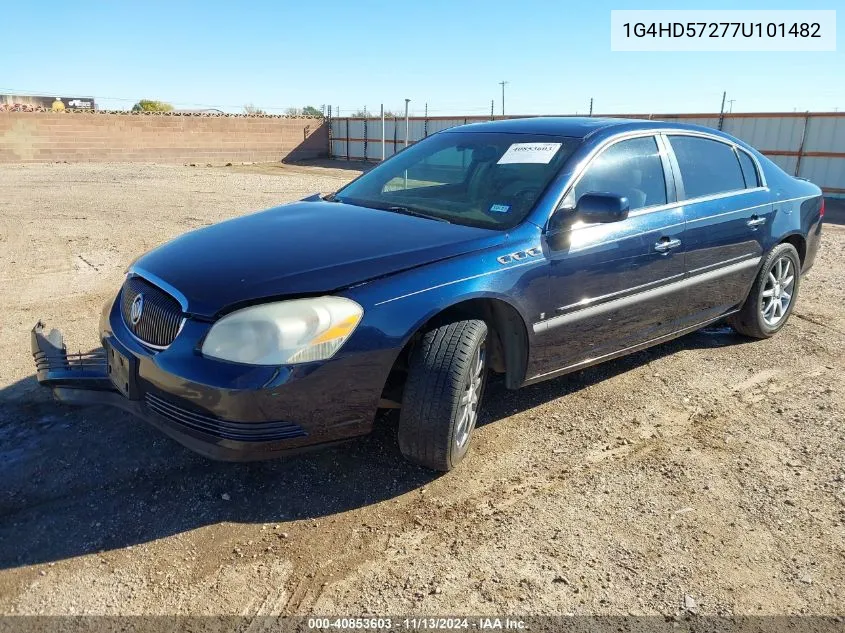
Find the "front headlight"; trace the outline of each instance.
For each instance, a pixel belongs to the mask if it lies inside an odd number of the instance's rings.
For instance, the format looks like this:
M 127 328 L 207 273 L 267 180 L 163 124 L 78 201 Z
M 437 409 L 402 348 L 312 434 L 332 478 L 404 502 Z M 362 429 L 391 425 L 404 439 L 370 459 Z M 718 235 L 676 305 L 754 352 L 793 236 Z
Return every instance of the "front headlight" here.
M 255 365 L 280 365 L 322 360 L 332 357 L 349 337 L 361 320 L 363 309 L 355 302 L 346 298 L 325 296 L 316 298 L 292 300 L 259 305 L 236 311 L 224 317 L 212 326 L 202 346 L 203 355 L 219 359 Z

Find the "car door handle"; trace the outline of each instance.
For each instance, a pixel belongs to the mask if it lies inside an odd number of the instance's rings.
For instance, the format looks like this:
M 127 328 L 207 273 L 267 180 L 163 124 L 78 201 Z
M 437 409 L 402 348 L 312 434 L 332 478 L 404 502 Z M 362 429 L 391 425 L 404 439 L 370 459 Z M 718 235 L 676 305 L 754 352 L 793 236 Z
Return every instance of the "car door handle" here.
M 747 221 L 747 225 L 752 228 L 766 224 L 767 219 L 764 217 L 759 217 L 754 215 Z
M 655 251 L 663 253 L 667 252 L 680 246 L 682 241 L 678 239 L 663 238 L 655 244 L 654 247 Z

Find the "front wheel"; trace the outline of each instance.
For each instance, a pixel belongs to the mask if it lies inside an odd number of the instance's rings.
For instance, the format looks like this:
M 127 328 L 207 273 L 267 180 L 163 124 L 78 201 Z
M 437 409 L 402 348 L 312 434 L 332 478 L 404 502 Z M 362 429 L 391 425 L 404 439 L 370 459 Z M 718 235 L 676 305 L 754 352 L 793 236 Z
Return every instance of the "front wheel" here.
M 414 462 L 434 470 L 449 471 L 461 461 L 468 451 L 486 384 L 488 363 L 487 348 L 488 328 L 483 320 L 466 320 L 443 325 L 425 333 L 411 357 L 408 375 L 403 394 L 398 433 L 399 447 L 404 456 Z
M 801 263 L 796 249 L 790 243 L 782 243 L 775 247 L 765 259 L 747 299 L 738 313 L 729 318 L 730 325 L 740 333 L 753 338 L 763 339 L 771 337 L 784 326 L 793 309 L 799 291 Z

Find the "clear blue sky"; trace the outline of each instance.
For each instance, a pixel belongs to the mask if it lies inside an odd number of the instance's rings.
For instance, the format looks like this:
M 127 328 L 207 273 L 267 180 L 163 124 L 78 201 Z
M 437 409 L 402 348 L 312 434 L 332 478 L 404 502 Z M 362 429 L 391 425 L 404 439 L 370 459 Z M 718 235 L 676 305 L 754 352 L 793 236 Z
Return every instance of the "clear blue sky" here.
M 15 90 L 59 96 L 94 96 L 103 108 L 128 108 L 139 98 L 163 99 L 183 108 L 214 106 L 237 112 L 248 102 L 272 112 L 291 106 L 333 104 L 346 113 L 364 106 L 375 112 L 382 101 L 389 109 L 402 109 L 405 97 L 412 98 L 411 111 L 421 114 L 426 101 L 432 114 L 481 113 L 489 111 L 491 98 L 500 112 L 500 80 L 507 80 L 507 113 L 584 113 L 594 96 L 596 113 L 683 112 L 718 111 L 723 89 L 737 111 L 845 110 L 845 56 L 840 36 L 837 53 L 648 53 L 610 52 L 610 9 L 739 8 L 733 2 L 697 3 L 591 0 L 571 7 L 557 0 L 415 1 L 369 2 L 365 0 L 206 2 L 100 2 L 43 0 L 4 3 L 0 20 L 0 92 Z M 843 9 L 841 2 L 749 1 L 740 8 L 787 9 Z

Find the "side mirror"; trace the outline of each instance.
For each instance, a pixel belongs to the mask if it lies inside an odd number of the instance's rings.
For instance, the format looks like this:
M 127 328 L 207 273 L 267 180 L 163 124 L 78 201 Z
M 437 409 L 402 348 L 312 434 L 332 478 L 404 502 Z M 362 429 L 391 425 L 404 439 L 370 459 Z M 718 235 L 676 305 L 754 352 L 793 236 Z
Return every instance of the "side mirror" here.
M 627 197 L 604 193 L 589 193 L 581 196 L 576 205 L 576 214 L 585 221 L 593 223 L 604 223 L 617 222 L 627 218 L 629 211 L 629 202 Z

